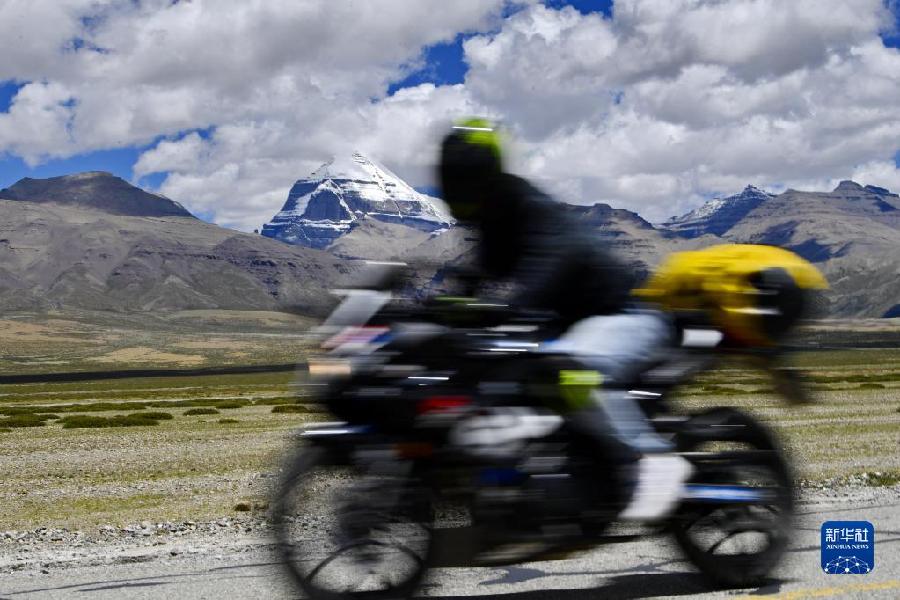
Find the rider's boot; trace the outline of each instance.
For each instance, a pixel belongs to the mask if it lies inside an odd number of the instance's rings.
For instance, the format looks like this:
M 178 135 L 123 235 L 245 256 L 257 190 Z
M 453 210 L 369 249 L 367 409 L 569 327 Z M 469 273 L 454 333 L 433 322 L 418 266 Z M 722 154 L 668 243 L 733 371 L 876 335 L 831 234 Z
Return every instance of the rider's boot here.
M 684 485 L 694 470 L 692 465 L 681 456 L 670 453 L 656 453 L 643 456 L 636 465 L 636 485 L 631 500 L 619 516 L 620 520 L 647 522 L 657 521 L 669 515 L 677 506 L 683 495 Z

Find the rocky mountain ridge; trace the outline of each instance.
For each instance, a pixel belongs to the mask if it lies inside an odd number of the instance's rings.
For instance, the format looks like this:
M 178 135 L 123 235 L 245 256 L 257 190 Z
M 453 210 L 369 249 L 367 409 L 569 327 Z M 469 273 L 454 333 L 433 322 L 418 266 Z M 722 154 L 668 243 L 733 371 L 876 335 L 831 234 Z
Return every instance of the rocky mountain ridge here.
M 229 230 L 200 220 L 169 199 L 137 189 L 108 174 L 93 173 L 49 180 L 24 180 L 11 187 L 15 197 L 0 199 L 0 308 L 7 310 L 83 309 L 92 310 L 135 311 L 175 310 L 188 308 L 293 310 L 309 314 L 321 314 L 333 300 L 327 291 L 355 268 L 354 264 L 321 251 L 284 244 L 261 236 Z M 89 189 L 102 191 L 96 196 L 85 195 Z
M 865 216 L 890 225 L 900 225 L 900 197 L 884 188 L 868 185 L 864 186 L 849 180 L 843 180 L 832 192 L 807 192 L 790 189 L 780 194 L 770 194 L 750 185 L 741 192 L 732 196 L 713 199 L 687 214 L 667 220 L 659 228 L 682 237 L 691 238 L 706 234 L 725 236 L 744 219 L 762 216 L 755 210 L 764 206 L 778 206 L 792 213 L 796 212 L 799 202 L 816 214 L 841 213 L 857 216 Z M 761 213 L 772 213 L 762 208 Z
M 145 191 L 130 184 L 124 180 L 107 172 L 93 171 L 43 179 L 24 178 L 8 188 L 0 190 L 0 199 L 28 201 L 39 203 L 54 203 L 99 210 L 112 214 L 124 216 L 153 217 L 194 217 L 182 205 L 164 196 Z
M 346 165 L 329 164 L 305 181 L 316 186 L 294 190 L 285 211 L 295 218 L 270 237 L 232 231 L 196 219 L 180 205 L 164 197 L 140 190 L 113 176 L 96 172 L 43 180 L 23 180 L 0 193 L 0 307 L 7 309 L 78 308 L 131 311 L 191 308 L 288 309 L 320 314 L 333 301 L 326 290 L 341 283 L 362 258 L 403 260 L 421 265 L 418 279 L 426 288 L 442 264 L 471 260 L 477 242 L 475 230 L 453 225 L 437 204 L 387 175 L 378 181 L 367 166 L 374 162 L 355 162 L 364 175 L 346 178 Z M 734 196 L 710 201 L 707 205 L 656 227 L 635 213 L 601 204 L 562 207 L 592 231 L 597 242 L 621 256 L 639 278 L 670 253 L 722 243 L 767 243 L 789 248 L 815 263 L 831 282 L 829 315 L 877 317 L 900 314 L 900 197 L 883 188 L 844 181 L 830 192 L 787 191 L 776 195 L 751 187 Z M 314 241 L 309 244 L 280 243 L 293 232 Z M 335 193 L 336 180 L 343 188 Z
M 755 208 L 773 196 L 749 184 L 743 191 L 735 195 L 711 200 L 700 207 L 684 215 L 671 218 L 662 225 L 663 229 L 675 233 L 681 237 L 692 238 L 705 234 L 710 234 L 720 236 L 727 232 L 731 227 Z

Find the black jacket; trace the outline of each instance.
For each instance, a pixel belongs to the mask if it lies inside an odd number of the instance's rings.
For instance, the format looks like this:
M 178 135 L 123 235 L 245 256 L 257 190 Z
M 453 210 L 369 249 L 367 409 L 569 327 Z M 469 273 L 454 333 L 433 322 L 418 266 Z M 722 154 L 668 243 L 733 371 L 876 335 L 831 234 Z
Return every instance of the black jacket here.
M 592 240 L 589 231 L 566 214 L 563 207 L 523 179 L 505 174 L 499 183 L 497 192 L 484 206 L 478 224 L 481 235 L 479 254 L 480 267 L 490 278 L 511 280 L 516 290 L 511 301 L 514 305 L 557 312 L 563 320 L 570 323 L 589 316 L 614 313 L 622 309 L 628 299 L 631 287 L 631 276 L 621 264 L 599 246 L 597 240 Z

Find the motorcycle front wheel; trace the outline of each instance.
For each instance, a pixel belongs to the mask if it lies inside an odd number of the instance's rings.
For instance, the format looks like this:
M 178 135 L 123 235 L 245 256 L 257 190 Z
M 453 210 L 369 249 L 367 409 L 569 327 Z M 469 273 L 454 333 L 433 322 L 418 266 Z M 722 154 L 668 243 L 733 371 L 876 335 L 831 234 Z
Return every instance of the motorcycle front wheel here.
M 790 540 L 794 515 L 794 485 L 789 465 L 773 434 L 751 415 L 729 408 L 718 408 L 693 416 L 685 433 L 677 438 L 680 451 L 694 464 L 695 472 L 687 487 L 686 498 L 671 522 L 674 538 L 688 559 L 711 581 L 723 587 L 745 587 L 763 584 L 784 555 Z
M 383 600 L 411 597 L 426 572 L 432 549 L 431 523 L 434 518 L 428 493 L 409 476 L 407 465 L 397 463 L 359 466 L 337 457 L 327 449 L 314 446 L 303 446 L 286 463 L 273 506 L 277 546 L 289 576 L 308 597 L 314 600 Z

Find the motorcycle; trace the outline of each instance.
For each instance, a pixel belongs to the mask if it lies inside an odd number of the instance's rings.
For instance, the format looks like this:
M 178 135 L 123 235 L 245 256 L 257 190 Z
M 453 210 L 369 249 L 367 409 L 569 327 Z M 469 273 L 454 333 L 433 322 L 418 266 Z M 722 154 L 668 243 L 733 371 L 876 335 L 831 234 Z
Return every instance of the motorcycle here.
M 630 496 L 610 462 L 599 455 L 595 444 L 565 419 L 565 408 L 574 396 L 592 391 L 598 382 L 573 358 L 544 349 L 559 331 L 551 316 L 514 311 L 504 306 L 466 298 L 439 298 L 421 307 L 393 298 L 401 266 L 382 265 L 380 275 L 360 289 L 344 290 L 345 298 L 322 328 L 326 353 L 309 362 L 309 377 L 321 387 L 320 400 L 339 421 L 309 425 L 298 435 L 298 447 L 285 463 L 272 506 L 279 551 L 292 579 L 311 599 L 410 598 L 430 567 L 459 565 L 496 566 L 557 558 L 601 545 L 632 540 L 634 536 L 617 534 L 612 526 Z M 760 585 L 781 560 L 791 536 L 795 498 L 791 468 L 773 432 L 749 413 L 721 406 L 692 414 L 677 414 L 670 399 L 677 388 L 714 365 L 723 353 L 721 333 L 707 323 L 693 331 L 688 323 L 663 361 L 643 366 L 621 390 L 641 405 L 657 434 L 667 438 L 694 469 L 675 510 L 665 519 L 647 524 L 647 534 L 670 534 L 687 559 L 716 586 Z

